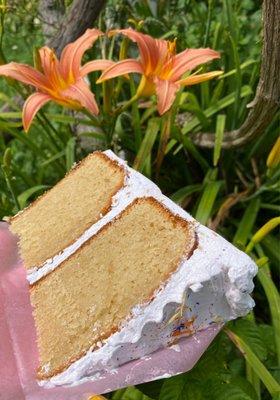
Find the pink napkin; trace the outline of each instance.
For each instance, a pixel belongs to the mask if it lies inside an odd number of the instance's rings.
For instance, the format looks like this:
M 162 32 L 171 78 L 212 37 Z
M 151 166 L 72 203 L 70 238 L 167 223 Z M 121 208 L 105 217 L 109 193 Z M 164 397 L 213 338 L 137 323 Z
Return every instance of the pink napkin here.
M 25 272 L 17 254 L 17 245 L 15 237 L 10 233 L 6 223 L 0 221 L 0 400 L 86 400 L 90 395 L 105 393 L 124 387 L 178 374 L 190 370 L 195 364 L 220 330 L 219 326 L 213 326 L 190 337 L 181 339 L 177 345 L 156 352 L 144 358 L 130 362 L 120 367 L 114 372 L 105 372 L 96 382 L 85 383 L 75 387 L 60 387 L 53 389 L 43 389 L 37 384 L 35 376 L 38 360 L 36 337 Z

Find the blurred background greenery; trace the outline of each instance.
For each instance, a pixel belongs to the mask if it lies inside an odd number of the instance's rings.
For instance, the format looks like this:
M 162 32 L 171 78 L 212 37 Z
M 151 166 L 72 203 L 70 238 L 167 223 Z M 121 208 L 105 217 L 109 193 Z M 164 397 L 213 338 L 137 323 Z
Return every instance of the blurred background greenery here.
M 75 113 L 50 103 L 37 117 L 28 135 L 22 131 L 21 112 L 23 101 L 29 92 L 28 88 L 0 79 L 0 218 L 14 214 L 56 183 L 73 165 L 91 151 L 110 147 L 137 169 L 156 182 L 165 193 L 204 224 L 217 231 L 237 246 L 244 250 L 259 229 L 266 223 L 260 242 L 246 249 L 258 261 L 259 271 L 253 296 L 256 302 L 254 313 L 227 325 L 227 329 L 220 334 L 193 370 L 180 376 L 117 391 L 107 396 L 114 399 L 178 400 L 189 399 L 242 400 L 279 398 L 277 382 L 280 378 L 280 316 L 279 295 L 276 287 L 279 275 L 279 234 L 277 230 L 279 210 L 279 148 L 274 147 L 274 162 L 266 164 L 268 157 L 279 135 L 279 111 L 270 125 L 261 135 L 242 147 L 224 150 L 220 147 L 224 131 L 239 128 L 248 113 L 247 105 L 254 97 L 259 75 L 262 39 L 261 2 L 250 0 L 166 0 L 152 1 L 128 0 L 122 1 L 108 0 L 96 24 L 104 31 L 112 28 L 135 26 L 142 20 L 141 30 L 155 37 L 170 39 L 177 38 L 177 50 L 181 51 L 188 47 L 210 47 L 221 52 L 221 60 L 211 63 L 211 69 L 223 69 L 225 74 L 214 80 L 185 90 L 180 96 L 177 115 L 173 125 L 160 169 L 156 168 L 156 160 L 161 144 L 160 124 L 154 101 L 136 103 L 115 118 L 108 118 L 103 102 L 104 87 L 94 84 L 99 73 L 91 74 L 90 81 L 98 102 L 104 107 L 99 121 L 87 119 L 83 114 Z M 0 57 L 2 62 L 16 61 L 33 64 L 33 49 L 42 46 L 46 39 L 42 30 L 45 23 L 38 9 L 38 1 L 15 0 L 1 3 Z M 102 39 L 84 58 L 100 58 L 100 54 L 113 59 L 118 59 L 122 39 L 118 37 L 112 40 Z M 212 132 L 216 136 L 213 150 L 195 146 L 189 135 L 197 132 Z M 134 94 L 137 81 L 120 79 L 117 88 L 119 97 L 112 101 L 124 102 Z M 130 45 L 129 53 L 136 57 L 138 48 Z

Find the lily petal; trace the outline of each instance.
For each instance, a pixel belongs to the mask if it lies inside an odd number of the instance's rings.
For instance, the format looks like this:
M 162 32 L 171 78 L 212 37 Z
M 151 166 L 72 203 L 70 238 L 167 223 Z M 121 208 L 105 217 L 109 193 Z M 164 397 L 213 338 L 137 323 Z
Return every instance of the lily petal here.
M 63 96 L 72 100 L 76 101 L 83 107 L 90 111 L 92 114 L 96 115 L 100 112 L 99 111 L 95 98 L 94 94 L 91 92 L 88 86 L 84 80 L 82 79 L 81 79 L 74 83 L 76 84 L 71 85 L 61 93 Z
M 136 60 L 132 59 L 127 59 L 115 63 L 105 70 L 97 81 L 97 83 L 100 83 L 106 80 L 110 79 L 130 73 L 138 73 L 143 74 L 143 68 L 140 62 Z
M 101 60 L 94 60 L 87 63 L 82 67 L 80 69 L 80 76 L 83 77 L 87 75 L 88 73 L 101 70 L 104 70 L 108 68 L 112 65 L 115 64 L 113 61 L 100 59 Z
M 47 94 L 37 92 L 28 97 L 24 104 L 23 109 L 22 118 L 24 130 L 27 132 L 28 131 L 33 120 L 36 114 L 39 110 L 42 107 L 49 101 L 53 99 Z
M 158 102 L 157 104 L 157 108 L 160 115 L 164 114 L 165 112 L 169 110 L 173 103 L 175 99 L 176 93 L 179 90 L 180 86 L 177 82 L 175 83 L 168 80 L 155 79 L 156 93 Z
M 192 85 L 209 80 L 214 78 L 223 74 L 223 71 L 212 71 L 207 73 L 194 75 L 189 76 L 184 79 L 178 80 L 176 83 L 180 85 L 188 86 Z
M 79 77 L 80 66 L 83 55 L 85 51 L 92 47 L 93 43 L 96 41 L 99 36 L 104 35 L 101 31 L 97 29 L 87 29 L 85 33 L 75 41 L 69 44 L 63 49 L 60 60 L 61 71 L 65 79 L 70 80 L 74 80 Z
M 134 42 L 136 42 L 139 48 L 140 56 L 142 64 L 146 74 L 151 73 L 156 66 L 158 61 L 159 56 L 159 52 L 163 47 L 167 47 L 167 42 L 159 39 L 155 39 L 148 35 L 135 31 L 131 28 L 124 29 L 114 30 L 109 32 L 109 36 L 119 33 L 123 34 L 129 38 Z
M 12 62 L 7 64 L 0 66 L 0 75 L 2 75 L 19 81 L 26 84 L 31 85 L 39 89 L 46 89 L 48 86 L 48 82 L 44 75 L 29 65 Z
M 51 86 L 54 88 L 61 85 L 63 80 L 63 79 L 60 72 L 60 67 L 59 62 L 53 50 L 46 46 L 45 46 L 41 48 L 40 47 L 39 52 L 40 58 L 43 71 Z
M 175 58 L 172 71 L 172 80 L 177 80 L 185 73 L 195 68 L 199 65 L 203 64 L 214 59 L 220 58 L 220 53 L 216 51 L 209 48 L 203 48 L 199 49 L 188 49 L 176 55 Z

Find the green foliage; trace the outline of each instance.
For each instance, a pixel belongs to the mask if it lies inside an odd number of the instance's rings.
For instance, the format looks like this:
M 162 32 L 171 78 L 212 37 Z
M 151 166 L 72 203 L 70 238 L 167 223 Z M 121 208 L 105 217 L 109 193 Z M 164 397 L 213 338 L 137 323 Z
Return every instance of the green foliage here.
M 153 97 L 122 108 L 136 92 L 138 80 L 121 78 L 103 86 L 94 84 L 99 73 L 89 75 L 92 89 L 101 108 L 101 115 L 97 118 L 71 112 L 53 104 L 48 105 L 46 111 L 39 113 L 28 135 L 22 131 L 21 112 L 23 101 L 31 91 L 9 81 L 0 80 L 0 218 L 15 214 L 63 177 L 70 168 L 92 150 L 110 148 L 126 157 L 131 165 L 155 181 L 166 194 L 205 224 L 212 227 L 244 251 L 255 234 L 266 222 L 279 215 L 279 165 L 268 172 L 266 160 L 279 134 L 279 112 L 269 127 L 261 135 L 242 148 L 223 150 L 221 144 L 225 132 L 239 127 L 248 112 L 246 105 L 253 99 L 259 74 L 261 39 L 261 15 L 259 3 L 252 0 L 178 0 L 161 0 L 157 1 L 127 0 L 123 1 L 109 0 L 98 23 L 104 31 L 113 27 L 123 27 L 143 21 L 142 30 L 152 36 L 173 40 L 176 36 L 178 51 L 191 47 L 209 46 L 221 52 L 221 59 L 214 62 L 213 69 L 223 69 L 225 73 L 217 79 L 181 91 L 176 98 L 169 137 L 163 135 L 163 122 L 157 113 Z M 192 371 L 178 376 L 117 391 L 107 396 L 115 400 L 185 400 L 189 399 L 238 400 L 255 400 L 277 398 L 277 384 L 280 380 L 280 306 L 277 286 L 280 264 L 279 231 L 274 229 L 251 248 L 250 255 L 259 261 L 260 268 L 256 280 L 254 295 L 256 307 L 250 316 L 227 324 L 227 335 L 222 331 Z M 44 42 L 37 10 L 38 3 L 15 0 L 1 10 L 0 53 L 2 60 L 32 63 L 33 48 L 41 46 Z M 122 41 L 121 37 L 115 37 L 114 48 L 110 41 L 104 39 L 88 53 L 87 57 L 100 59 L 100 50 L 109 57 L 117 60 Z M 216 145 L 213 150 L 201 149 L 192 142 L 190 135 L 201 132 L 214 132 Z M 138 57 L 137 47 L 129 44 L 128 57 Z M 158 155 L 160 151 L 164 158 L 159 168 Z M 119 110 L 116 114 L 111 113 L 110 106 Z M 108 97 L 112 102 L 108 109 Z

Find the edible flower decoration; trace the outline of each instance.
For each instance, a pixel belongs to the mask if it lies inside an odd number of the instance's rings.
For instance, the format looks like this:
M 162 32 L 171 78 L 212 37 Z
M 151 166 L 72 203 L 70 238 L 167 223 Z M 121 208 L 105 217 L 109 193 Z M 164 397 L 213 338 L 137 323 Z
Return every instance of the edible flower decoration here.
M 191 49 L 187 49 L 176 55 L 176 41 L 170 41 L 159 39 L 155 39 L 149 35 L 138 32 L 130 28 L 127 29 L 113 30 L 107 35 L 111 36 L 119 33 L 124 35 L 130 39 L 138 45 L 140 56 L 140 60 L 130 59 L 125 59 L 115 63 L 105 69 L 97 83 L 102 82 L 115 77 L 125 75 L 131 73 L 138 73 L 142 75 L 137 92 L 137 97 L 156 94 L 157 98 L 157 106 L 159 114 L 163 114 L 170 109 L 175 99 L 176 94 L 180 87 L 193 85 L 216 77 L 223 73 L 222 71 L 215 71 L 199 74 L 198 73 L 190 74 L 193 69 L 200 65 L 208 62 L 214 59 L 220 58 L 220 53 L 209 48 Z M 187 72 L 188 76 L 184 77 Z
M 94 95 L 91 91 L 85 79 L 86 75 L 93 71 L 102 70 L 109 67 L 113 61 L 105 60 L 92 60 L 81 67 L 81 61 L 84 54 L 103 33 L 96 29 L 88 29 L 84 34 L 75 41 L 69 44 L 63 49 L 60 60 L 56 57 L 55 52 L 46 45 L 38 50 L 38 67 L 34 68 L 28 65 L 13 62 L 0 66 L 0 75 L 14 79 L 26 84 L 31 85 L 38 90 L 28 97 L 24 104 L 22 117 L 24 130 L 28 131 L 33 120 L 37 112 L 49 101 L 53 101 L 63 106 L 77 110 L 86 109 L 92 114 L 97 115 L 99 111 Z

